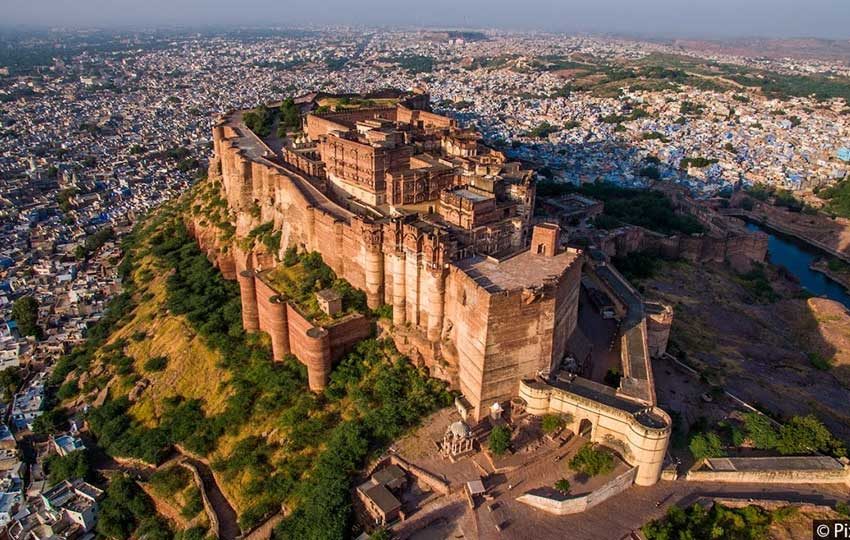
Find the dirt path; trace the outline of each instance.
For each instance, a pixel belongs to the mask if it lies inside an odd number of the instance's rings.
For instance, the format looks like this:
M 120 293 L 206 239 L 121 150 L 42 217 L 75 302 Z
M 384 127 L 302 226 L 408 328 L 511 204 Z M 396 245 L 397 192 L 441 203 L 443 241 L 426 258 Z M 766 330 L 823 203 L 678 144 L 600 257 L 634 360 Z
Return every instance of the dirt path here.
M 226 540 L 232 540 L 238 537 L 241 533 L 236 513 L 220 489 L 208 465 L 194 458 L 187 457 L 187 461 L 197 468 L 203 482 L 206 495 L 215 512 L 219 522 L 220 532 L 219 538 Z

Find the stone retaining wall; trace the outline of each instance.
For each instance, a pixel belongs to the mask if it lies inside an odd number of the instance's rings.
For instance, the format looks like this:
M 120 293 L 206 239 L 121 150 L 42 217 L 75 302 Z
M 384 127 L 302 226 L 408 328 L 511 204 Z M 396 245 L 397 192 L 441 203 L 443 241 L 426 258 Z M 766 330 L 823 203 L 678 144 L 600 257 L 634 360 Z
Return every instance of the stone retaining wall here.
M 448 495 L 451 490 L 448 482 L 425 470 L 411 463 L 396 455 L 391 455 L 389 459 L 390 463 L 398 466 L 430 487 L 443 495 Z
M 822 470 L 778 470 L 714 471 L 715 470 L 689 471 L 684 478 L 689 481 L 706 482 L 741 483 L 768 483 L 791 484 L 845 484 L 850 486 L 850 469 Z
M 637 472 L 637 468 L 632 468 L 600 488 L 586 495 L 560 500 L 530 493 L 526 493 L 520 496 L 516 500 L 545 512 L 556 515 L 566 515 L 580 513 L 591 508 L 624 491 L 632 485 Z
M 267 540 L 271 538 L 275 527 L 285 519 L 285 515 L 283 511 L 274 514 L 263 523 L 239 538 L 242 540 Z
M 218 517 L 207 496 L 204 484 L 199 472 L 195 466 L 187 461 L 180 461 L 180 465 L 189 470 L 192 474 L 195 483 L 200 492 L 205 513 L 206 513 L 210 523 L 210 530 L 215 538 L 220 538 L 220 525 L 218 519 Z

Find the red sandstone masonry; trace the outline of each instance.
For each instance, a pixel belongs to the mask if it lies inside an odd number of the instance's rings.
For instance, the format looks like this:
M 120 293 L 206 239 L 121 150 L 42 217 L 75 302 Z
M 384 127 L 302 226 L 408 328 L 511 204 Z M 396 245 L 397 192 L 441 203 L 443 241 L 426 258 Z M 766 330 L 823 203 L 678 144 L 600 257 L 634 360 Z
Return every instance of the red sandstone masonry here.
M 242 309 L 243 327 L 246 332 L 255 332 L 260 329 L 259 320 L 259 314 L 256 295 L 255 282 L 252 271 L 245 270 L 239 273 L 237 277 L 240 289 Z
M 255 282 L 259 319 L 259 329 L 269 334 L 271 339 L 274 360 L 279 361 L 291 352 L 289 338 L 287 310 L 285 301 L 279 298 L 278 293 L 259 277 Z
M 272 220 L 281 234 L 281 245 L 318 252 L 337 275 L 366 292 L 368 305 L 373 308 L 392 300 L 395 327 L 406 332 L 399 347 L 409 349 L 414 361 L 423 360 L 434 375 L 447 379 L 464 392 L 477 410 L 476 419 L 489 403 L 481 404 L 483 396 L 504 400 L 515 393 L 515 379 L 497 374 L 500 365 L 522 366 L 516 373 L 550 366 L 552 356 L 563 349 L 562 340 L 551 336 L 569 332 L 570 323 L 553 328 L 553 311 L 557 302 L 529 300 L 534 306 L 526 306 L 526 299 L 492 303 L 492 294 L 474 284 L 474 280 L 452 265 L 462 244 L 501 253 L 524 245 L 527 225 L 519 215 L 512 221 L 494 224 L 491 230 L 444 234 L 400 216 L 376 222 L 367 217 L 355 215 L 320 192 L 307 178 L 262 156 L 271 154 L 261 141 L 239 124 L 238 112 L 223 117 L 214 133 L 222 165 L 222 180 L 231 212 L 237 214 L 237 236 L 243 236 L 262 222 Z M 288 305 L 285 316 L 290 351 L 309 367 L 311 389 L 323 388 L 333 363 L 360 336 L 369 336 L 369 322 L 345 320 L 324 330 L 315 328 Z M 282 313 L 272 322 L 272 307 L 260 305 L 271 296 L 255 289 L 259 286 L 245 282 L 242 290 L 248 329 L 256 312 L 256 328 L 278 334 L 283 326 Z M 256 258 L 233 249 L 236 267 L 241 270 L 258 268 Z M 435 129 L 450 121 L 436 115 L 418 113 L 416 122 Z M 540 337 L 526 338 L 523 334 L 537 332 L 542 324 L 550 343 L 540 344 Z M 554 288 L 537 283 L 552 293 L 569 295 L 571 287 Z M 252 217 L 252 210 L 259 206 L 260 218 Z M 274 357 L 281 357 L 282 346 L 278 346 Z M 487 328 L 491 321 L 495 324 L 492 333 Z M 273 337 L 273 346 L 284 341 Z M 307 120 L 309 129 L 314 120 L 312 115 Z M 525 330 L 515 327 L 519 320 Z M 499 335 L 508 340 L 501 344 Z M 534 360 L 523 358 L 528 353 Z
M 243 271 L 238 275 L 243 306 L 243 322 L 247 332 L 264 331 L 270 335 L 274 359 L 280 361 L 288 354 L 294 354 L 308 369 L 310 390 L 321 391 L 327 383 L 333 363 L 347 353 L 353 345 L 372 335 L 372 323 L 364 315 L 353 315 L 325 328 L 316 326 L 289 303 L 284 301 L 274 289 L 251 271 Z

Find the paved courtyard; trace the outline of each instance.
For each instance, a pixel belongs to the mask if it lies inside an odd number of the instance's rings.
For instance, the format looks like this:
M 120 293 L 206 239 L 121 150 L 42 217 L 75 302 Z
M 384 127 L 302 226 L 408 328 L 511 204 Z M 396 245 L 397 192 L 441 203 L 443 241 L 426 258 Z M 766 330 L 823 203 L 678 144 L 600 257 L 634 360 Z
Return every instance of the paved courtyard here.
M 444 539 L 534 539 L 617 540 L 638 529 L 648 520 L 662 516 L 672 504 L 688 505 L 701 496 L 725 496 L 756 499 L 767 498 L 832 505 L 835 501 L 847 499 L 846 487 L 831 485 L 787 485 L 725 484 L 678 481 L 663 481 L 651 487 L 632 486 L 626 491 L 583 513 L 567 516 L 554 516 L 516 501 L 517 497 L 531 489 L 552 486 L 557 478 L 568 477 L 573 485 L 572 496 L 586 493 L 626 470 L 627 466 L 619 461 L 616 471 L 603 478 L 592 479 L 585 483 L 578 481 L 568 469 L 569 456 L 585 442 L 577 436 L 563 446 L 542 445 L 537 450 L 527 453 L 519 452 L 510 458 L 496 461 L 497 471 L 481 451 L 453 463 L 441 458 L 433 441 L 441 439 L 447 425 L 458 419 L 456 411 L 447 409 L 430 416 L 419 430 L 397 443 L 396 450 L 400 456 L 445 479 L 459 490 L 450 495 L 432 497 L 406 521 L 396 525 L 393 529 L 399 538 L 419 540 Z M 490 479 L 485 482 L 490 500 L 480 502 L 473 511 L 459 487 L 467 482 L 487 475 Z M 555 464 L 554 458 L 559 455 L 567 455 Z

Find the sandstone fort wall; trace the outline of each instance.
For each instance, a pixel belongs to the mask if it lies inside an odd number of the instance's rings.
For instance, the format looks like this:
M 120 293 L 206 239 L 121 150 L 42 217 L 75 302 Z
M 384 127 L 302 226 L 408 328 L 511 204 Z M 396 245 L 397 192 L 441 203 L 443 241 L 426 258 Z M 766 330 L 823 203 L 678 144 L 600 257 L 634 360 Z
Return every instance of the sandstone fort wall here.
M 429 367 L 432 374 L 448 380 L 467 396 L 473 407 L 471 420 L 478 421 L 491 403 L 508 400 L 516 394 L 518 379 L 548 368 L 563 356 L 569 335 L 576 324 L 581 263 L 571 264 L 569 274 L 535 288 L 494 293 L 483 288 L 451 262 L 458 251 L 458 240 L 432 228 L 418 226 L 413 216 L 374 219 L 348 211 L 321 192 L 322 185 L 285 166 L 270 161 L 271 150 L 251 132 L 241 126 L 237 113 L 232 113 L 214 127 L 214 141 L 221 173 L 222 190 L 236 221 L 236 238 L 244 238 L 259 225 L 273 221 L 275 230 L 281 232 L 280 252 L 290 246 L 319 253 L 335 273 L 366 293 L 368 306 L 375 309 L 385 303 L 393 306 L 393 335 L 402 351 Z M 274 256 L 261 249 L 242 252 L 237 241 L 230 247 L 232 266 L 240 286 L 243 308 L 243 323 L 247 332 L 264 331 L 270 333 L 276 360 L 291 352 L 309 367 L 311 389 L 323 387 L 333 362 L 354 342 L 368 335 L 363 320 L 320 328 L 313 327 L 288 304 L 285 311 L 271 290 L 256 277 L 256 272 L 274 265 Z M 439 123 L 439 117 L 421 113 L 417 121 Z M 328 127 L 319 120 L 313 133 Z M 364 111 L 364 117 L 374 117 L 374 111 Z
M 587 419 L 591 424 L 590 440 L 594 442 L 599 442 L 618 450 L 625 461 L 636 467 L 635 483 L 639 485 L 653 485 L 659 479 L 671 432 L 671 422 L 669 417 L 663 410 L 653 407 L 650 413 L 659 420 L 653 426 L 642 423 L 636 415 L 598 400 L 589 398 L 567 390 L 550 386 L 537 382 L 520 381 L 519 397 L 525 401 L 527 413 L 539 416 L 550 413 L 567 414 L 572 417 L 572 423 L 566 427 L 577 433 L 581 430 L 582 421 Z

